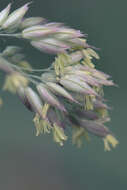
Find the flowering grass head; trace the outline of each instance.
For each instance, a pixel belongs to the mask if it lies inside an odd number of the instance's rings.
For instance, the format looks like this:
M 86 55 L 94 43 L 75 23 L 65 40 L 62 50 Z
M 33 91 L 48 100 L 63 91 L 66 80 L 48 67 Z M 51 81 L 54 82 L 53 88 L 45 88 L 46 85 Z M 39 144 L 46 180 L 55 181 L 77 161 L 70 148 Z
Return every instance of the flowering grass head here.
M 45 18 L 37 17 L 33 17 L 25 18 L 25 15 L 29 7 L 29 3 L 28 3 L 11 13 L 10 12 L 11 3 L 4 10 L 0 12 L 0 26 L 3 33 L 0 33 L 0 37 L 5 36 L 14 37 L 26 40 L 34 47 L 42 52 L 50 54 L 55 54 L 55 59 L 50 65 L 50 67 L 45 69 L 33 69 L 26 59 L 21 47 L 13 46 L 7 46 L 0 54 L 0 69 L 5 72 L 6 76 L 5 83 L 3 89 L 15 93 L 19 98 L 28 110 L 32 111 L 35 116 L 33 120 L 36 128 L 36 134 L 37 136 L 43 133 L 52 133 L 54 141 L 63 147 L 65 141 L 69 138 L 66 134 L 67 129 L 71 128 L 72 134 L 72 143 L 80 147 L 85 139 L 89 141 L 89 134 L 92 134 L 98 137 L 104 141 L 104 149 L 108 151 L 110 150 L 110 145 L 114 148 L 118 144 L 117 140 L 109 129 L 105 125 L 105 123 L 111 120 L 108 113 L 110 107 L 105 104 L 103 86 L 113 86 L 114 84 L 109 75 L 95 68 L 94 59 L 100 59 L 95 47 L 88 44 L 86 39 L 86 35 L 79 31 L 68 27 L 63 24 L 54 22 L 48 23 Z

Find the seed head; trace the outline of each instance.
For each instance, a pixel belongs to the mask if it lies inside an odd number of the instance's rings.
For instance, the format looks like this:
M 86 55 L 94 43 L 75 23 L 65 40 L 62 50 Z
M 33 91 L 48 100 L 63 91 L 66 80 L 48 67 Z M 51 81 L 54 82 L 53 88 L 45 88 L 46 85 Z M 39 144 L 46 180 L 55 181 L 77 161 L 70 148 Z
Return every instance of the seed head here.
M 28 100 L 30 105 L 31 105 L 32 109 L 33 111 L 34 109 L 34 112 L 38 114 L 41 118 L 43 118 L 42 111 L 42 106 L 43 106 L 42 102 L 36 92 L 35 92 L 29 87 L 28 86 L 25 90 L 25 94 Z
M 30 3 L 28 3 L 18 9 L 11 13 L 7 19 L 3 24 L 2 27 L 3 29 L 7 29 L 11 27 L 12 28 L 16 26 L 17 24 L 18 26 L 24 16 L 28 10 L 29 7 L 28 7 Z
M 3 24 L 6 20 L 10 11 L 11 5 L 11 3 L 9 4 L 8 5 L 5 9 L 0 12 L 0 26 L 4 25 Z
M 45 85 L 41 84 L 40 83 L 37 87 L 38 92 L 40 95 L 41 98 L 43 98 L 41 99 L 45 101 L 53 106 L 54 106 L 61 110 L 61 111 L 65 111 L 66 113 L 66 109 L 64 107 L 55 96 L 56 95 L 54 95 L 49 91 Z
M 45 21 L 45 19 L 41 17 L 30 17 L 22 20 L 20 28 L 22 29 L 34 26 L 34 25 L 38 25 L 44 23 Z
M 94 62 L 95 59 L 99 60 L 99 56 L 95 47 L 88 44 L 84 34 L 78 30 L 70 28 L 61 23 L 49 22 L 41 17 L 32 17 L 26 18 L 24 17 L 29 7 L 29 2 L 10 14 L 11 3 L 5 9 L 0 12 L 0 27 L 2 30 L 1 36 L 16 37 L 26 40 L 35 48 L 43 52 L 51 54 L 56 54 L 55 60 L 52 62 L 50 67 L 46 69 L 33 69 L 26 59 L 25 55 L 20 47 L 14 46 L 7 46 L 0 54 L 0 69 L 6 73 L 6 77 L 4 86 L 4 90 L 8 90 L 17 94 L 24 105 L 36 115 L 33 120 L 36 128 L 36 134 L 37 136 L 43 133 L 51 133 L 52 131 L 54 141 L 63 146 L 64 141 L 68 139 L 64 131 L 68 128 L 72 129 L 72 143 L 77 144 L 79 148 L 82 144 L 84 139 L 89 140 L 89 133 L 99 137 L 104 141 L 105 150 L 110 150 L 110 143 L 114 149 L 118 143 L 118 142 L 109 129 L 105 125 L 106 122 L 110 121 L 109 112 L 110 108 L 106 103 L 104 96 L 103 86 L 112 86 L 114 84 L 109 75 L 96 69 Z

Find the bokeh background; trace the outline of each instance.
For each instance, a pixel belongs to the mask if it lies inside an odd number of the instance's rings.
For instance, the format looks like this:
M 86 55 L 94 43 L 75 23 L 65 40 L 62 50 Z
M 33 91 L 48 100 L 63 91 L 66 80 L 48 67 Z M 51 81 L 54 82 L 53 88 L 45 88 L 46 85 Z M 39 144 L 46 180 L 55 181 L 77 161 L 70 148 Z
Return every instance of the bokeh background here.
M 112 120 L 108 125 L 116 135 L 120 142 L 119 146 L 115 149 L 107 153 L 103 151 L 103 142 L 97 138 L 93 138 L 90 143 L 84 144 L 84 148 L 78 149 L 72 145 L 70 140 L 61 148 L 52 141 L 52 137 L 44 135 L 37 137 L 35 135 L 35 130 L 32 121 L 33 116 L 29 113 L 19 101 L 17 97 L 5 92 L 0 92 L 1 95 L 4 99 L 4 104 L 0 112 L 0 189 L 3 190 L 57 190 L 111 190 L 127 189 L 127 144 L 126 140 L 127 132 L 127 108 L 126 104 L 127 100 L 127 73 L 127 65 L 126 60 L 127 50 L 126 46 L 127 42 L 126 37 L 126 33 L 127 25 L 126 20 L 127 16 L 126 11 L 127 4 L 126 1 L 112 0 L 108 1 L 104 0 L 34 0 L 30 10 L 26 16 L 41 16 L 46 18 L 51 21 L 63 22 L 88 34 L 88 39 L 89 43 L 101 48 L 100 52 L 101 60 L 96 64 L 98 69 L 100 69 L 112 75 L 114 80 L 119 86 L 118 88 L 110 87 L 105 89 L 105 94 L 109 104 L 112 108 L 110 115 L 111 115 Z M 24 46 L 29 59 L 35 68 L 43 67 L 47 67 L 53 59 L 54 57 L 39 52 L 24 42 L 6 39 L 2 40 L 0 38 L 0 49 L 4 48 L 7 44 L 17 44 Z M 13 0 L 13 9 L 17 8 L 27 2 L 27 0 Z M 0 0 L 0 9 L 2 10 L 10 1 L 8 0 Z M 2 85 L 3 76 L 0 72 L 0 85 Z

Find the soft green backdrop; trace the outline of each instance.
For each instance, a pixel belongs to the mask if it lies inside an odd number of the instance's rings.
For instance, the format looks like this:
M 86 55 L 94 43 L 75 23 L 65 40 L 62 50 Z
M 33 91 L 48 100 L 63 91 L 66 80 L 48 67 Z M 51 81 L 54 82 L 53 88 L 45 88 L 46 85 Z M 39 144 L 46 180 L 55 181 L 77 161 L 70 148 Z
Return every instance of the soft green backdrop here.
M 51 137 L 44 136 L 36 137 L 33 123 L 32 122 L 32 116 L 19 101 L 18 98 L 10 94 L 1 92 L 4 99 L 4 105 L 2 109 L 0 109 L 0 190 L 7 190 L 77 190 L 114 190 L 127 189 L 127 144 L 126 140 L 127 132 L 127 108 L 126 104 L 127 100 L 127 76 L 126 78 L 127 68 L 126 58 L 127 52 L 127 40 L 126 36 L 127 24 L 126 20 L 127 16 L 126 11 L 127 3 L 123 0 L 52 0 L 34 0 L 30 10 L 27 16 L 41 16 L 46 18 L 51 21 L 63 22 L 88 34 L 89 34 L 88 39 L 89 43 L 101 48 L 100 54 L 102 59 L 97 64 L 97 68 L 101 69 L 106 72 L 112 75 L 114 80 L 119 86 L 119 88 L 111 87 L 105 89 L 106 98 L 109 99 L 109 105 L 112 106 L 111 116 L 112 120 L 108 125 L 116 135 L 120 142 L 120 145 L 115 149 L 107 153 L 103 151 L 103 145 L 102 141 L 96 138 L 92 139 L 91 143 L 86 145 L 86 143 L 82 149 L 76 149 L 76 147 L 72 146 L 70 141 L 66 143 L 64 147 L 60 148 L 53 142 Z M 26 47 L 29 59 L 36 68 L 48 66 L 53 57 L 42 54 L 27 44 L 19 41 L 18 43 Z M 5 44 L 16 44 L 15 40 L 0 40 L 0 50 L 7 45 Z M 26 0 L 13 0 L 13 8 L 17 8 L 27 2 Z M 10 1 L 8 0 L 0 0 L 0 9 L 2 10 Z M 3 78 L 3 76 L 0 72 L 0 77 Z M 0 81 L 0 85 L 2 85 L 2 81 Z

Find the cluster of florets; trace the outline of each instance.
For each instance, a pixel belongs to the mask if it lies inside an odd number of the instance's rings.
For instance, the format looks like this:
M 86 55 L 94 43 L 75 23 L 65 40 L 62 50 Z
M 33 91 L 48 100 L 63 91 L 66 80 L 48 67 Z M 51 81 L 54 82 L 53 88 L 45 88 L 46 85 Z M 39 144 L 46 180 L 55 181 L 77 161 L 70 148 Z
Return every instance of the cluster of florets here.
M 4 90 L 8 90 L 18 95 L 23 103 L 30 111 L 34 112 L 35 116 L 33 120 L 37 131 L 36 135 L 38 136 L 42 133 L 48 133 L 52 132 L 54 140 L 62 146 L 67 139 L 65 132 L 67 128 L 72 128 L 72 142 L 80 147 L 84 139 L 89 140 L 88 132 L 102 138 L 104 140 L 105 150 L 110 150 L 109 142 L 114 147 L 119 143 L 107 127 L 105 127 L 104 123 L 110 120 L 108 113 L 109 108 L 105 103 L 104 99 L 103 86 L 111 86 L 115 84 L 110 80 L 110 76 L 96 69 L 93 60 L 99 58 L 98 54 L 95 52 L 95 48 L 87 44 L 85 37 L 81 32 L 67 27 L 60 23 L 48 23 L 44 18 L 38 17 L 23 18 L 28 9 L 28 4 L 27 4 L 13 12 L 9 15 L 11 4 L 9 4 L 0 14 L 0 23 L 1 31 L 4 32 L 3 36 L 10 36 L 27 39 L 31 45 L 40 50 L 47 53 L 56 54 L 56 58 L 49 68 L 45 69 L 33 69 L 26 60 L 21 48 L 14 46 L 9 46 L 0 53 L 0 69 L 6 72 L 7 75 L 4 86 Z M 41 75 L 34 75 L 37 71 Z M 31 86 L 32 83 L 35 87 L 34 90 Z

